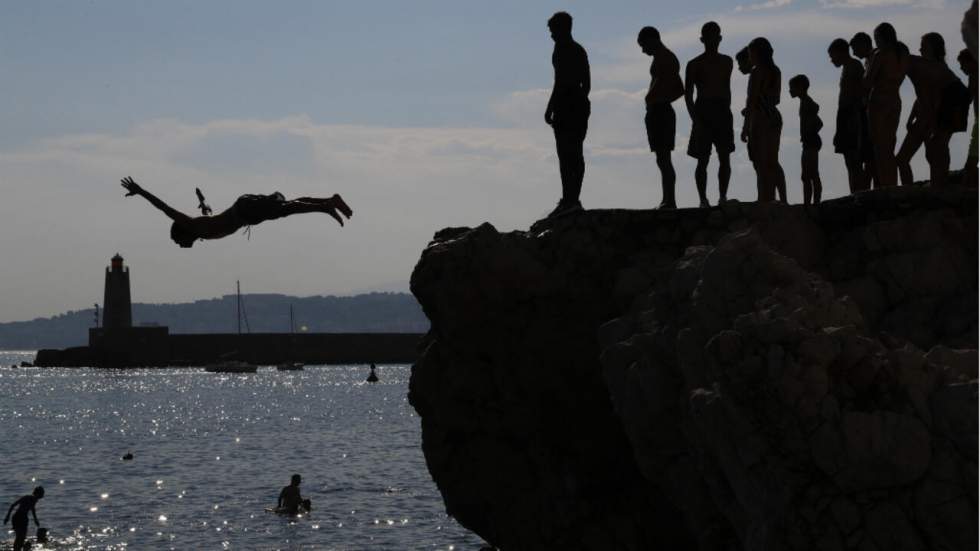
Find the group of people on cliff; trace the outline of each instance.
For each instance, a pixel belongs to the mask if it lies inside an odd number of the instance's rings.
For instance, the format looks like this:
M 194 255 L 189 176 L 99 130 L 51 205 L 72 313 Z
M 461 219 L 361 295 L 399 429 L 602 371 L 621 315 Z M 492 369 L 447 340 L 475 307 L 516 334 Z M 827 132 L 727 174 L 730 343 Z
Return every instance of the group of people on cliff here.
M 969 82 L 966 87 L 947 65 L 945 40 L 935 31 L 922 35 L 918 55 L 913 55 L 886 21 L 875 28 L 872 36 L 861 31 L 848 40 L 837 37 L 828 46 L 830 62 L 841 70 L 833 150 L 843 156 L 851 193 L 912 183 L 911 157 L 924 145 L 932 186 L 946 183 L 950 165 L 949 142 L 954 133 L 967 130 L 970 105 L 977 115 L 977 58 L 966 48 L 956 57 Z M 707 195 L 707 169 L 713 148 L 718 158 L 719 203 L 726 201 L 731 173 L 730 158 L 736 147 L 732 109 L 731 76 L 735 65 L 748 79 L 741 134 L 757 177 L 758 202 L 787 202 L 786 177 L 778 157 L 783 124 L 779 107 L 783 75 L 775 62 L 773 45 L 764 37 L 755 38 L 732 58 L 719 51 L 723 33 L 716 21 L 703 24 L 700 39 L 705 51 L 688 63 L 682 80 L 678 58 L 664 43 L 658 30 L 649 26 L 641 29 L 636 40 L 643 53 L 652 57 L 650 86 L 646 95 L 645 126 L 650 149 L 655 155 L 662 181 L 662 209 L 676 209 L 675 187 L 676 177 L 671 156 L 675 147 L 676 115 L 672 104 L 683 97 L 692 125 L 686 153 L 697 161 L 695 179 L 701 207 L 710 207 Z M 572 38 L 572 16 L 558 11 L 547 22 L 555 44 L 552 61 L 556 76 L 544 119 L 554 130 L 563 194 L 551 217 L 581 210 L 580 195 L 585 169 L 583 146 L 590 116 L 590 71 L 586 50 Z M 802 74 L 789 78 L 789 95 L 800 100 L 801 175 L 804 204 L 820 203 L 822 191 L 818 157 L 822 146 L 820 108 L 809 94 L 810 81 Z M 905 140 L 895 152 L 902 108 L 900 87 L 906 77 L 912 82 L 916 97 L 908 120 Z M 963 176 L 976 181 L 977 153 L 976 120 Z

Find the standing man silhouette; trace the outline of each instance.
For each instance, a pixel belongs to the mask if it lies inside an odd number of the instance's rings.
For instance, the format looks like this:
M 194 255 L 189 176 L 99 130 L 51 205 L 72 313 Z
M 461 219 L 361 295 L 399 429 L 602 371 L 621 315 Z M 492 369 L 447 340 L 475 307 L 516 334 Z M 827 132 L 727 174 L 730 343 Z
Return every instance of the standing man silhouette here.
M 648 26 L 640 30 L 637 40 L 642 52 L 653 57 L 650 70 L 651 76 L 651 83 L 645 99 L 646 105 L 645 125 L 650 148 L 656 155 L 656 161 L 661 173 L 662 185 L 662 201 L 658 208 L 665 209 L 676 209 L 675 185 L 676 175 L 671 158 L 671 153 L 675 146 L 676 126 L 676 115 L 671 104 L 684 94 L 684 86 L 680 76 L 680 67 L 677 57 L 662 43 L 659 30 Z
M 906 126 L 907 133 L 896 157 L 901 185 L 906 186 L 913 184 L 913 174 L 910 162 L 915 153 L 924 145 L 926 158 L 930 167 L 930 183 L 934 186 L 945 185 L 950 165 L 949 143 L 953 132 L 943 124 L 942 107 L 945 89 L 958 80 L 945 61 L 946 51 L 944 39 L 938 33 L 932 32 L 921 36 L 920 56 L 908 55 L 907 73 L 916 95 Z
M 720 26 L 712 21 L 703 25 L 700 39 L 705 51 L 687 64 L 685 74 L 685 101 L 692 124 L 687 154 L 697 160 L 695 177 L 701 208 L 710 207 L 707 197 L 707 168 L 713 145 L 718 155 L 719 204 L 726 201 L 731 171 L 730 156 L 734 149 L 733 116 L 731 110 L 731 76 L 733 68 L 733 58 L 718 52 L 722 38 Z
M 869 90 L 862 81 L 862 99 L 861 156 L 867 185 L 865 189 L 878 188 L 877 173 L 874 163 L 874 153 L 869 124 L 867 106 Z M 874 50 L 873 42 L 871 36 L 864 32 L 858 32 L 851 39 L 849 44 L 854 55 L 862 63 L 863 71 L 862 80 L 868 73 Z
M 779 151 L 783 121 L 777 106 L 780 102 L 781 86 L 781 71 L 773 60 L 774 51 L 769 41 L 763 37 L 757 37 L 750 42 L 748 50 L 752 71 L 749 79 L 746 102 L 747 115 L 746 126 L 742 138 L 748 145 L 751 159 L 755 168 L 760 182 L 759 202 L 770 202 L 775 200 L 778 192 L 779 202 L 787 203 L 785 175 L 779 161 Z
M 864 129 L 864 107 L 863 78 L 864 70 L 861 63 L 850 55 L 848 42 L 841 37 L 832 41 L 828 49 L 828 54 L 834 66 L 841 68 L 838 103 L 836 118 L 836 129 L 833 142 L 835 151 L 843 156 L 848 175 L 850 194 L 868 189 L 868 177 L 865 171 L 862 156 Z
M 583 146 L 587 131 L 590 108 L 589 95 L 591 84 L 588 58 L 585 49 L 572 38 L 572 18 L 567 12 L 557 12 L 548 21 L 548 26 L 555 45 L 552 56 L 552 64 L 554 68 L 554 84 L 544 117 L 546 123 L 552 126 L 554 132 L 562 186 L 562 198 L 549 217 L 581 210 L 580 195 L 585 169 Z
M 874 31 L 876 48 L 865 76 L 865 87 L 869 90 L 868 105 L 868 119 L 878 185 L 882 187 L 894 187 L 898 182 L 897 162 L 895 152 L 897 141 L 897 133 L 900 122 L 902 106 L 900 87 L 906 76 L 908 55 L 899 43 L 895 29 L 891 24 L 886 22 L 878 25 Z

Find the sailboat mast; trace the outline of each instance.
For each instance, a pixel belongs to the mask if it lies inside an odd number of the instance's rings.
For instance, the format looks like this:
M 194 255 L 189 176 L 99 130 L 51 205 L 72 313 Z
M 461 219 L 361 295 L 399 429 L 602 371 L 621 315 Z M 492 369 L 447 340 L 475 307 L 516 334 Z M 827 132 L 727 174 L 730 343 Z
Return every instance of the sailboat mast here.
M 240 336 L 241 334 L 241 303 L 240 284 L 240 280 L 236 280 L 236 295 L 237 317 L 237 331 Z

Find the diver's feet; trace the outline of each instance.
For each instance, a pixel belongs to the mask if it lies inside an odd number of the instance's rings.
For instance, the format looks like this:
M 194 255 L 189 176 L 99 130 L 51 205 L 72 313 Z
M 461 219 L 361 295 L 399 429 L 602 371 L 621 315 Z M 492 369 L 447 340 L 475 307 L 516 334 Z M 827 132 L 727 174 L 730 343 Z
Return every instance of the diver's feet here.
M 677 203 L 664 201 L 655 209 L 659 210 L 673 210 L 677 208 L 675 204 Z
M 353 214 L 352 210 L 341 197 L 339 194 L 334 194 L 331 199 L 332 199 L 335 208 L 341 212 L 345 217 L 349 219 Z
M 706 199 L 701 199 L 700 202 L 699 208 L 710 208 L 711 206 L 708 200 Z

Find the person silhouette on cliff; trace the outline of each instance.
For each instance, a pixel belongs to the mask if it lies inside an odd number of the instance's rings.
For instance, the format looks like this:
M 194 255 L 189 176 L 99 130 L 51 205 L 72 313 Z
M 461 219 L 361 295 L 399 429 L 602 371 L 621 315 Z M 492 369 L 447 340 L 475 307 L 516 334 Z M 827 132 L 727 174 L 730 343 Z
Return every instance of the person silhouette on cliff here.
M 662 201 L 658 208 L 663 209 L 676 209 L 675 189 L 676 175 L 671 158 L 671 153 L 675 147 L 676 127 L 676 114 L 671 104 L 684 95 L 684 85 L 680 76 L 680 67 L 678 59 L 662 42 L 659 31 L 653 27 L 648 26 L 641 29 L 638 35 L 637 42 L 643 52 L 653 58 L 650 69 L 651 81 L 645 100 L 646 106 L 645 125 L 650 149 L 656 156 L 656 161 L 661 174 L 662 190 Z
M 921 36 L 920 56 L 909 55 L 907 73 L 916 95 L 906 126 L 907 132 L 896 158 L 902 186 L 913 185 L 913 175 L 910 162 L 917 151 L 924 145 L 926 158 L 930 167 L 930 184 L 940 186 L 946 182 L 950 163 L 949 144 L 953 130 L 942 115 L 944 103 L 951 103 L 944 93 L 950 85 L 961 84 L 945 62 L 946 51 L 944 39 L 937 33 L 932 32 Z
M 907 49 L 899 42 L 894 27 L 886 22 L 878 25 L 874 31 L 874 39 L 877 47 L 873 54 L 865 76 L 865 87 L 868 91 L 868 121 L 878 185 L 882 187 L 892 187 L 898 184 L 897 162 L 895 152 L 902 107 L 900 87 L 906 76 L 908 61 Z
M 823 125 L 822 121 L 819 116 L 819 106 L 808 94 L 810 83 L 808 78 L 804 75 L 797 75 L 789 80 L 789 90 L 791 97 L 799 98 L 800 102 L 799 115 L 802 150 L 801 171 L 804 205 L 819 204 L 821 200 L 822 190 L 822 184 L 819 173 L 819 152 L 822 146 L 822 141 L 818 133 Z
M 552 127 L 555 138 L 562 188 L 562 196 L 555 209 L 550 213 L 550 217 L 581 210 L 580 196 L 585 170 L 583 147 L 587 132 L 591 106 L 588 98 L 591 86 L 589 63 L 586 50 L 572 38 L 572 18 L 567 12 L 557 12 L 548 21 L 548 27 L 555 45 L 552 56 L 552 63 L 554 70 L 554 84 L 544 117 L 546 123 Z
M 963 49 L 959 54 L 957 59 L 961 69 L 968 77 L 968 92 L 971 99 L 974 116 L 974 123 L 963 172 L 962 182 L 976 186 L 978 169 L 978 96 L 978 63 L 969 49 Z
M 25 548 L 25 544 L 29 523 L 28 512 L 33 515 L 34 521 L 39 530 L 41 529 L 36 513 L 36 505 L 38 501 L 44 497 L 45 492 L 43 487 L 39 486 L 33 490 L 32 494 L 23 496 L 14 502 L 9 508 L 4 520 L 4 524 L 11 520 L 11 513 L 16 507 L 17 509 L 13 514 L 12 524 L 15 534 L 15 539 L 13 547 L 13 551 L 20 551 Z
M 229 208 L 215 216 L 204 215 L 193 217 L 178 211 L 144 189 L 129 176 L 121 180 L 121 184 L 127 190 L 126 197 L 137 195 L 142 197 L 173 220 L 170 232 L 171 239 L 181 247 L 190 248 L 197 239 L 218 239 L 228 236 L 243 227 L 255 225 L 267 221 L 303 213 L 319 212 L 328 214 L 344 226 L 344 218 L 350 219 L 353 212 L 340 196 L 336 194 L 328 198 L 303 197 L 293 200 L 286 200 L 279 191 L 269 195 L 242 195 Z
M 862 64 L 863 69 L 862 78 L 862 100 L 861 155 L 866 182 L 866 189 L 879 187 L 877 180 L 877 172 L 874 162 L 874 149 L 871 140 L 870 126 L 867 107 L 869 90 L 866 86 L 864 78 L 868 73 L 874 51 L 873 41 L 870 35 L 864 32 L 858 32 L 851 39 L 849 44 L 854 55 Z
M 836 129 L 833 141 L 835 151 L 843 156 L 848 176 L 849 189 L 851 194 L 868 189 L 869 184 L 862 157 L 863 140 L 866 128 L 864 122 L 863 65 L 856 59 L 851 57 L 848 42 L 842 38 L 836 38 L 828 48 L 828 54 L 834 66 L 841 68 L 839 87 L 838 105 L 836 117 Z
M 750 42 L 748 50 L 752 71 L 749 79 L 746 103 L 746 127 L 743 131 L 742 140 L 748 144 L 750 157 L 755 168 L 760 185 L 759 202 L 772 202 L 778 193 L 780 202 L 787 203 L 785 175 L 779 161 L 779 151 L 783 121 L 777 106 L 780 102 L 781 86 L 781 72 L 773 58 L 773 49 L 769 41 L 763 37 L 757 37 Z
M 720 26 L 714 21 L 702 25 L 700 40 L 704 46 L 704 52 L 690 61 L 686 66 L 684 87 L 686 106 L 692 121 L 691 132 L 687 151 L 688 155 L 696 159 L 695 179 L 701 208 L 710 207 L 707 195 L 707 169 L 713 145 L 718 155 L 719 204 L 726 200 L 731 171 L 730 156 L 735 149 L 733 125 L 733 116 L 731 110 L 731 76 L 733 68 L 733 58 L 718 52 L 722 38 Z

